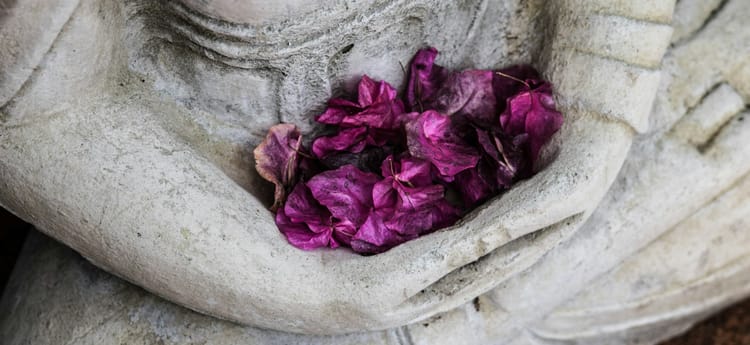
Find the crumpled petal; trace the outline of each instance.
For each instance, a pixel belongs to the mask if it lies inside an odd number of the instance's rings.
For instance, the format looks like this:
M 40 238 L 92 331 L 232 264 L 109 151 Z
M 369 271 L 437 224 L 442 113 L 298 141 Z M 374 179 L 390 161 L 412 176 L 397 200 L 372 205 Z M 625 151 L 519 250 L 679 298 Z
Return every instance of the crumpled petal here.
M 476 165 L 479 159 L 479 154 L 477 150 L 466 143 L 459 134 L 457 128 L 453 126 L 450 117 L 431 110 L 423 113 L 415 120 L 408 123 L 405 127 L 407 135 L 407 143 L 409 152 L 412 156 L 430 161 L 437 169 L 441 177 L 446 181 L 451 181 L 455 175 L 464 170 L 472 168 Z
M 312 178 L 307 184 L 316 200 L 328 209 L 335 218 L 348 221 L 357 226 L 361 226 L 366 219 L 373 205 L 372 193 L 373 187 L 381 178 L 376 174 L 364 172 L 351 165 L 347 165 L 338 169 L 321 173 Z
M 443 114 L 466 119 L 473 123 L 486 127 L 495 127 L 499 126 L 497 119 L 497 103 L 493 82 L 496 76 L 494 72 L 489 70 L 467 70 L 458 73 L 454 73 L 443 82 L 441 86 L 426 103 L 426 109 L 433 109 Z
M 536 161 L 542 148 L 562 126 L 563 120 L 562 114 L 556 110 L 551 85 L 545 82 L 535 88 L 519 93 L 508 100 L 506 110 L 500 115 L 500 121 L 503 129 L 509 136 L 527 135 L 529 158 L 532 167 Z
M 415 111 L 422 112 L 428 108 L 424 108 L 424 103 L 431 98 L 432 94 L 440 87 L 445 79 L 450 75 L 450 71 L 434 63 L 438 53 L 437 49 L 430 47 L 418 51 L 413 58 L 410 64 L 409 79 L 406 92 L 407 105 L 411 111 Z
M 440 196 L 436 198 L 424 191 L 417 192 L 414 194 L 421 194 L 421 200 L 429 203 L 424 203 L 421 207 L 413 209 L 399 211 L 393 214 L 385 223 L 388 228 L 393 230 L 404 236 L 420 236 L 454 224 L 460 217 L 460 213 L 458 209 L 453 206 L 442 196 L 443 193 L 441 189 Z M 434 193 L 438 188 L 432 188 Z
M 298 183 L 290 194 L 284 207 L 278 209 L 275 219 L 279 230 L 286 236 L 288 241 L 297 248 L 308 250 L 323 247 L 337 248 L 339 245 L 333 237 L 333 227 L 331 223 L 331 214 L 315 200 L 306 185 L 302 182 Z
M 534 68 L 529 65 L 516 65 L 496 71 L 493 76 L 492 85 L 497 103 L 498 108 L 496 114 L 500 114 L 506 109 L 506 103 L 508 99 L 529 88 L 525 85 L 536 85 L 541 82 L 540 75 Z
M 466 208 L 470 209 L 492 196 L 497 194 L 499 189 L 495 182 L 496 178 L 494 170 L 486 159 L 481 159 L 476 168 L 464 170 L 455 177 L 454 185 L 461 196 Z
M 414 157 L 407 156 L 396 159 L 392 155 L 385 158 L 381 166 L 381 174 L 385 177 L 392 177 L 399 182 L 414 187 L 426 186 L 432 184 L 433 178 L 433 171 L 432 164 L 426 160 Z
M 452 224 L 459 218 L 460 212 L 445 199 L 445 188 L 439 184 L 433 184 L 432 177 L 432 167 L 430 163 L 421 159 L 406 156 L 399 159 L 390 156 L 383 162 L 382 171 L 386 177 L 375 184 L 372 191 L 373 195 L 374 209 L 360 229 L 352 239 L 352 248 L 356 251 L 364 253 L 375 253 L 384 251 L 403 242 Z
M 477 129 L 477 139 L 483 152 L 491 163 L 496 177 L 496 184 L 501 188 L 509 188 L 523 167 L 523 157 L 520 146 L 504 136 Z
M 289 243 L 298 248 L 305 250 L 310 250 L 323 247 L 337 248 L 339 246 L 337 242 L 332 239 L 332 229 L 318 233 L 311 231 L 308 225 L 304 223 L 296 223 L 290 220 L 281 209 L 276 214 L 276 223 L 280 231 L 287 239 Z
M 400 210 L 394 213 L 390 210 L 376 210 L 371 213 L 356 235 L 352 238 L 351 247 L 356 253 L 373 254 L 383 252 L 395 246 L 423 235 L 454 224 L 459 218 L 459 211 L 447 202 L 442 196 L 427 206 L 416 209 Z M 425 201 L 429 198 L 421 198 Z M 438 185 L 432 187 L 442 187 Z
M 357 233 L 350 242 L 352 250 L 361 254 L 375 254 L 384 252 L 399 244 L 400 244 L 417 237 L 414 235 L 403 235 L 388 228 L 384 223 L 385 212 L 372 212 Z
M 319 158 L 324 158 L 333 153 L 340 152 L 344 152 L 357 153 L 362 151 L 367 144 L 366 139 L 368 135 L 368 131 L 366 127 L 345 128 L 333 136 L 322 136 L 315 139 L 312 145 L 312 151 L 315 156 Z
M 358 85 L 358 103 L 340 99 L 333 99 L 328 103 L 328 107 L 325 112 L 316 117 L 317 122 L 332 125 L 339 125 L 343 127 L 352 127 L 367 126 L 373 128 L 394 130 L 400 126 L 402 121 L 401 115 L 405 113 L 403 102 L 397 98 L 397 92 L 391 85 L 384 81 L 376 82 L 364 74 Z
M 298 165 L 298 153 L 300 150 L 302 139 L 300 132 L 294 124 L 279 124 L 270 128 L 266 137 L 262 143 L 254 149 L 254 154 L 256 165 L 256 169 L 260 176 L 275 185 L 274 202 L 271 209 L 273 211 L 277 210 L 284 202 L 287 190 L 296 182 L 296 176 Z

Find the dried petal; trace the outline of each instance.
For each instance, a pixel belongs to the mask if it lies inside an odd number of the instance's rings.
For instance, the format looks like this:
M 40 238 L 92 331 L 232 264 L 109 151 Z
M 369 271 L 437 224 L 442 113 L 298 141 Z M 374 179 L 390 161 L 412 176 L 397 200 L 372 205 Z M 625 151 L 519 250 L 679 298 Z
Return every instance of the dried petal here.
M 406 126 L 408 148 L 412 156 L 430 161 L 437 169 L 441 177 L 447 181 L 451 181 L 455 175 L 464 170 L 475 167 L 479 159 L 479 155 L 476 149 L 468 145 L 460 136 L 458 130 L 454 127 L 450 118 L 435 111 L 425 111 L 416 120 L 409 122 Z
M 458 219 L 459 211 L 445 200 L 445 191 L 442 185 L 432 183 L 431 172 L 432 168 L 430 163 L 423 160 L 411 157 L 404 157 L 398 160 L 388 156 L 382 167 L 385 178 L 374 185 L 373 192 L 374 210 L 352 240 L 352 246 L 355 251 L 366 253 L 375 253 L 384 251 L 403 242 L 452 224 Z
M 360 152 L 365 148 L 368 132 L 366 127 L 358 127 L 354 128 L 347 128 L 332 136 L 325 136 L 316 138 L 312 145 L 312 151 L 315 156 L 319 158 L 324 158 L 331 154 L 338 152 L 347 152 L 356 153 Z
M 442 84 L 445 79 L 450 75 L 449 71 L 442 67 L 434 64 L 438 52 L 434 47 L 429 47 L 418 51 L 413 58 L 410 65 L 410 72 L 406 93 L 407 104 L 412 111 L 425 111 L 423 105 Z
M 467 70 L 453 74 L 445 80 L 441 87 L 433 94 L 430 100 L 426 101 L 426 108 L 435 110 L 441 113 L 455 117 L 463 118 L 487 128 L 498 126 L 497 119 L 497 104 L 493 82 L 495 78 L 495 72 L 488 70 Z
M 528 65 L 516 65 L 507 68 L 501 69 L 494 73 L 492 84 L 497 102 L 497 114 L 501 113 L 505 110 L 507 100 L 517 94 L 528 89 L 527 85 L 536 85 L 541 82 L 539 73 L 532 67 Z
M 270 128 L 265 140 L 254 150 L 254 155 L 256 162 L 256 169 L 260 175 L 262 177 L 275 185 L 274 202 L 271 209 L 273 211 L 277 210 L 284 202 L 287 190 L 296 182 L 296 176 L 298 164 L 298 153 L 302 142 L 300 133 L 294 124 L 279 124 Z
M 543 83 L 537 87 L 520 93 L 507 100 L 507 107 L 500 117 L 500 121 L 504 131 L 511 136 L 516 136 L 524 134 L 528 135 L 528 156 L 532 166 L 534 165 L 542 148 L 560 128 L 563 122 L 562 114 L 556 110 L 554 99 L 552 95 L 552 89 L 550 83 Z
M 327 246 L 333 248 L 340 246 L 333 238 L 333 227 L 331 223 L 331 214 L 315 200 L 307 187 L 304 183 L 298 183 L 290 194 L 286 204 L 277 211 L 275 220 L 280 231 L 286 236 L 288 241 L 297 248 L 308 250 Z
M 501 188 L 509 188 L 514 181 L 523 166 L 523 156 L 520 147 L 512 142 L 507 136 L 503 136 L 499 133 L 495 133 L 491 134 L 486 131 L 477 129 L 477 138 L 486 159 L 491 165 L 496 177 L 496 184 Z
M 376 82 L 365 74 L 360 81 L 358 89 L 358 104 L 342 99 L 333 99 L 328 103 L 328 107 L 324 113 L 315 118 L 317 122 L 345 127 L 354 127 L 365 126 L 382 129 L 397 129 L 400 125 L 401 115 L 405 113 L 404 106 L 401 100 L 397 98 L 396 90 L 391 85 L 384 81 Z
M 357 226 L 361 226 L 366 219 L 373 205 L 372 193 L 373 187 L 381 178 L 376 174 L 364 172 L 351 165 L 347 165 L 335 170 L 324 172 L 312 178 L 308 183 L 309 188 L 317 201 L 328 209 L 335 218 L 348 221 Z
M 432 184 L 433 180 L 433 169 L 431 163 L 426 160 L 414 157 L 407 156 L 396 159 L 392 156 L 388 156 L 383 162 L 381 168 L 381 174 L 385 177 L 393 177 L 396 181 L 408 186 L 417 187 L 426 186 Z
M 470 209 L 483 202 L 488 198 L 498 193 L 499 189 L 496 183 L 496 179 L 495 172 L 489 164 L 486 159 L 481 159 L 476 168 L 470 169 L 463 171 L 457 175 L 454 184 L 462 198 L 466 207 Z
M 381 212 L 372 212 L 357 233 L 352 239 L 351 246 L 355 252 L 363 254 L 375 254 L 383 252 L 397 245 L 417 237 L 414 235 L 408 235 L 404 236 L 399 233 L 388 228 L 384 222 L 384 214 Z

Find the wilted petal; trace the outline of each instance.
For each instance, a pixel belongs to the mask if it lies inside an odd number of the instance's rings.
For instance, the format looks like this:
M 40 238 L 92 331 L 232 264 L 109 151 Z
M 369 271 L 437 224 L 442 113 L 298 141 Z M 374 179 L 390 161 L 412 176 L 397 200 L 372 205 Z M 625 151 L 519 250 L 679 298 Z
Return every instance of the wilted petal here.
M 341 220 L 346 220 L 359 227 L 366 219 L 373 205 L 372 193 L 373 187 L 381 178 L 376 174 L 364 172 L 351 165 L 347 165 L 335 170 L 324 172 L 314 177 L 307 183 L 315 199 L 329 210 L 333 216 Z
M 315 199 L 310 190 L 303 182 L 297 184 L 289 195 L 286 202 L 279 212 L 283 211 L 288 218 L 294 222 L 311 224 L 315 225 L 320 224 L 327 224 L 331 216 L 330 212 Z M 317 232 L 317 228 L 313 227 L 312 230 Z
M 357 127 L 364 126 L 382 129 L 396 129 L 400 125 L 399 118 L 405 112 L 403 103 L 397 96 L 397 92 L 391 85 L 384 81 L 376 82 L 364 74 L 359 83 L 358 90 L 358 103 L 340 99 L 333 99 L 328 103 L 328 107 L 325 112 L 316 117 L 316 121 L 321 123 L 346 127 Z
M 397 232 L 403 236 L 408 237 L 412 236 L 416 237 L 424 235 L 453 224 L 459 219 L 459 211 L 444 199 L 440 198 L 433 201 L 430 205 L 426 205 L 420 208 L 400 211 L 398 211 L 385 221 L 385 226 L 390 229 Z
M 360 111 L 360 106 L 357 104 L 350 101 L 338 98 L 333 98 L 328 103 L 328 108 L 321 114 L 316 117 L 315 120 L 320 123 L 333 125 L 337 125 L 341 123 L 345 117 L 357 112 Z
M 408 156 L 397 159 L 392 156 L 388 156 L 383 162 L 381 169 L 381 174 L 385 177 L 392 177 L 398 182 L 413 187 L 426 186 L 432 184 L 433 180 L 433 171 L 432 165 L 429 161 L 422 159 Z
M 476 168 L 464 170 L 456 176 L 454 184 L 462 198 L 467 208 L 472 208 L 481 202 L 485 201 L 489 197 L 497 194 L 499 189 L 496 183 L 496 179 L 495 172 L 486 160 L 482 158 Z
M 426 111 L 415 120 L 406 125 L 407 140 L 409 151 L 412 156 L 430 161 L 437 169 L 442 178 L 449 182 L 457 174 L 462 171 L 476 166 L 479 156 L 476 149 L 466 144 L 459 135 L 457 130 L 453 125 L 450 118 L 435 111 Z
M 376 212 L 372 212 L 355 236 L 352 238 L 351 245 L 352 249 L 356 252 L 364 254 L 375 254 L 383 252 L 397 245 L 417 237 L 414 235 L 402 235 L 395 231 L 390 230 L 384 223 L 383 214 Z
M 357 153 L 362 151 L 365 147 L 367 143 L 366 140 L 368 135 L 368 131 L 366 127 L 357 127 L 344 129 L 332 136 L 325 136 L 316 138 L 312 145 L 312 151 L 315 156 L 319 158 L 324 158 L 329 155 L 338 152 L 346 152 Z
M 323 247 L 328 247 L 335 248 L 339 246 L 337 242 L 332 237 L 332 229 L 329 228 L 328 231 L 318 232 L 314 232 L 304 223 L 297 223 L 292 221 L 287 217 L 282 209 L 280 209 L 276 214 L 276 223 L 280 231 L 287 239 L 289 243 L 298 248 L 305 250 L 310 250 Z
M 493 86 L 493 81 L 495 77 L 495 72 L 488 70 L 467 70 L 453 74 L 444 81 L 442 85 L 432 96 L 426 105 L 426 109 L 433 109 L 441 113 L 457 117 L 465 118 L 474 123 L 487 127 L 497 126 L 497 103 Z
M 285 202 L 286 192 L 296 181 L 296 175 L 298 163 L 298 154 L 302 142 L 300 133 L 294 124 L 279 124 L 270 128 L 265 140 L 254 150 L 254 155 L 256 162 L 256 169 L 261 177 L 275 184 L 274 202 L 271 208 L 272 212 L 276 210 Z
M 373 185 L 373 208 L 380 210 L 386 210 L 393 211 L 397 207 L 398 199 L 398 194 L 394 187 L 395 181 L 393 177 L 387 177 Z
M 490 165 L 496 177 L 497 185 L 500 189 L 510 187 L 523 167 L 525 167 L 523 160 L 524 158 L 520 146 L 501 133 L 491 133 L 477 128 L 477 138 L 486 160 Z
M 505 110 L 507 100 L 517 94 L 521 92 L 529 89 L 529 86 L 538 85 L 540 82 L 540 75 L 534 68 L 528 65 L 517 65 L 499 70 L 494 74 L 492 83 L 498 108 L 496 113 L 501 113 Z
M 422 106 L 424 101 L 428 100 L 432 95 L 441 85 L 451 73 L 443 67 L 433 64 L 439 52 L 431 46 L 430 48 L 422 49 L 417 52 L 410 63 L 409 79 L 406 92 L 406 98 L 410 111 L 422 111 L 426 110 Z
M 537 159 L 541 149 L 559 129 L 563 122 L 562 114 L 556 110 L 555 104 L 550 83 L 545 83 L 536 88 L 519 94 L 508 100 L 508 106 L 501 116 L 500 120 L 504 131 L 511 136 L 528 135 L 529 159 L 532 165 Z
M 290 243 L 296 247 L 307 250 L 328 246 L 334 248 L 340 245 L 332 238 L 333 228 L 331 224 L 331 214 L 315 200 L 309 190 L 303 182 L 298 183 L 290 194 L 285 205 L 277 211 L 275 220 L 279 229 L 287 238 Z

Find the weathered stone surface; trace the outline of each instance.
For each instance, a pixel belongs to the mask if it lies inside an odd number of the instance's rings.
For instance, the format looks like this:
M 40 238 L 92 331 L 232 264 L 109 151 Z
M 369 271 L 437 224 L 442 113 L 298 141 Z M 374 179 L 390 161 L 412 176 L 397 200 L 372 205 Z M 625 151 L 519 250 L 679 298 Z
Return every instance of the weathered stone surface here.
M 293 332 L 335 333 L 396 327 L 456 308 L 522 272 L 572 235 L 596 207 L 620 169 L 636 131 L 645 132 L 649 110 L 658 86 L 657 62 L 669 43 L 672 1 L 611 2 L 607 1 L 388 1 L 351 5 L 337 1 L 322 9 L 293 8 L 286 19 L 261 23 L 250 17 L 244 22 L 217 7 L 203 7 L 197 2 L 131 1 L 81 1 L 27 84 L 0 112 L 0 203 L 102 267 L 168 299 L 203 312 L 247 324 Z M 535 63 L 558 88 L 558 99 L 568 119 L 556 141 L 554 159 L 544 171 L 481 208 L 456 227 L 408 243 L 378 256 L 360 257 L 346 251 L 303 252 L 290 247 L 278 232 L 262 201 L 264 192 L 252 171 L 249 151 L 269 125 L 281 120 L 299 123 L 311 131 L 311 116 L 330 95 L 349 86 L 350 77 L 365 73 L 397 83 L 403 79 L 398 65 L 424 44 L 434 45 L 446 53 L 440 62 L 452 67 L 495 67 L 523 61 Z M 508 286 L 522 286 L 535 280 L 530 278 Z M 607 38 L 600 33 L 630 33 Z M 637 248 L 624 245 L 622 255 Z

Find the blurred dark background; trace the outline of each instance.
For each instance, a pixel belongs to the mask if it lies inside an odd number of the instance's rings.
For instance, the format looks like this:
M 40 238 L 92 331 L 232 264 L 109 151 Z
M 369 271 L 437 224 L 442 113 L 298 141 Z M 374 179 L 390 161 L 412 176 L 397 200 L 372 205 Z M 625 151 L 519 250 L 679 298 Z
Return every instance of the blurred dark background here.
M 750 299 L 729 308 L 709 319 L 697 325 L 691 330 L 685 334 L 662 344 L 663 345 L 750 345 Z M 9 212 L 0 207 L 0 295 L 1 295 L 12 271 L 17 257 L 27 234 L 31 229 L 30 225 L 19 219 Z

